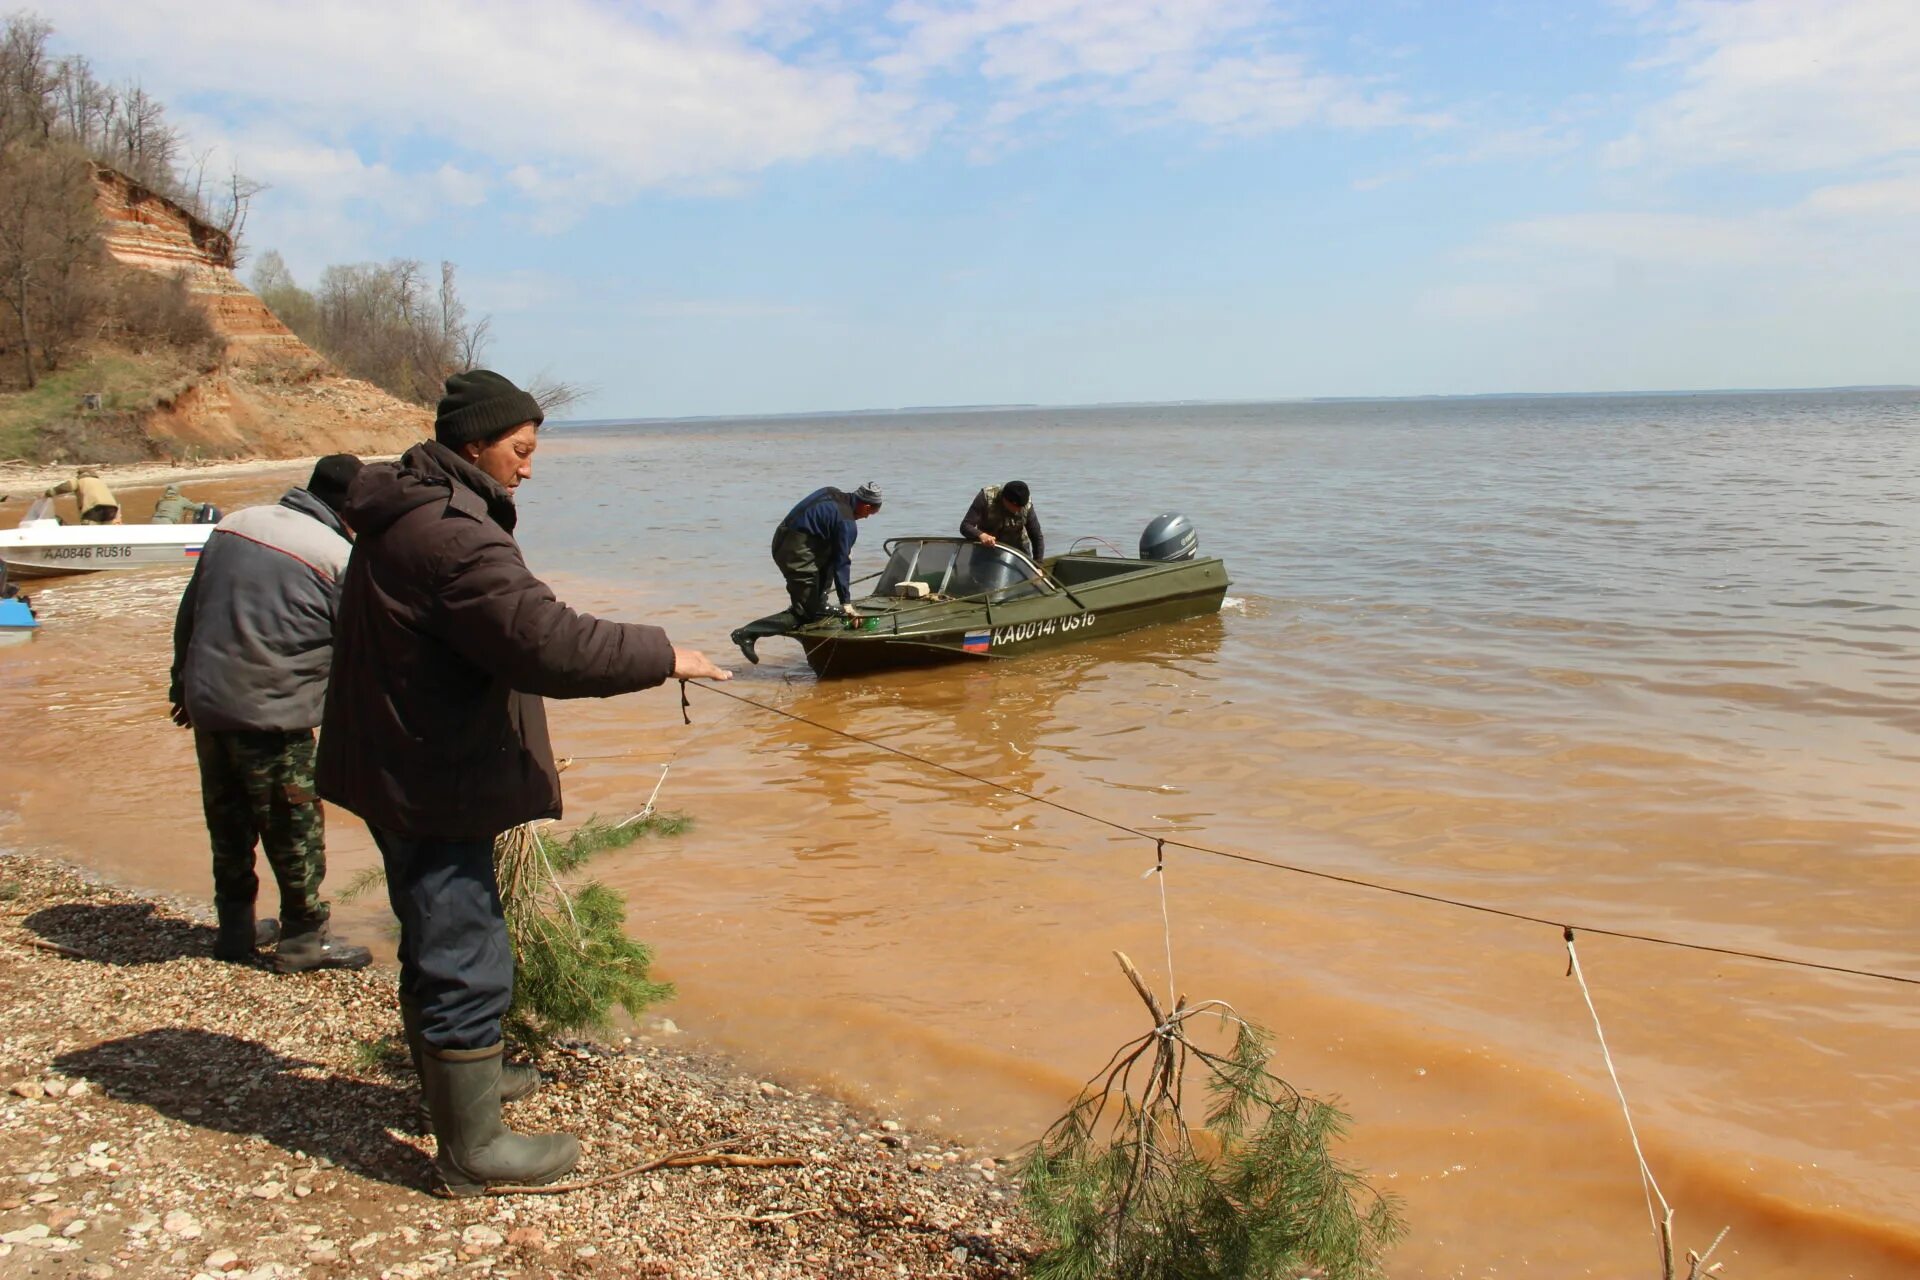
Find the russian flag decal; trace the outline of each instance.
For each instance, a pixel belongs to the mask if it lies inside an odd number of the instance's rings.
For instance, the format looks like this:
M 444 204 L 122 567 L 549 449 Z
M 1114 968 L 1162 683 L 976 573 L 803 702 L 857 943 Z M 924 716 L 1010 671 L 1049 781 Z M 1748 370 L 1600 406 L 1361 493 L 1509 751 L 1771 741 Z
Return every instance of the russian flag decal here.
M 991 630 L 982 630 L 966 633 L 963 638 L 963 648 L 966 652 L 977 653 L 984 653 L 990 651 L 991 639 Z

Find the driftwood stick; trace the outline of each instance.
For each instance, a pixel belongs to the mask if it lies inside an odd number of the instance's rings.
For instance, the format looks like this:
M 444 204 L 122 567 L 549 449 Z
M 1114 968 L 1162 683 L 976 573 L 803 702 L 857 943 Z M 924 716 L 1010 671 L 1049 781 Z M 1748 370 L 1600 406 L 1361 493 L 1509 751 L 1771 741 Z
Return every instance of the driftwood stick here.
M 1163 1026 L 1167 1020 L 1155 996 L 1145 983 L 1134 965 L 1124 952 L 1117 950 L 1113 952 L 1123 971 L 1149 1009 L 1153 1016 L 1156 1028 Z
M 790 1211 L 776 1212 L 758 1215 L 726 1214 L 716 1216 L 723 1220 L 735 1221 L 753 1224 L 767 1224 L 780 1223 L 801 1217 L 814 1216 L 823 1216 L 829 1211 L 823 1206 Z
M 761 1168 L 766 1167 L 796 1167 L 807 1163 L 799 1157 L 740 1155 L 726 1152 L 726 1148 L 738 1145 L 743 1139 L 730 1138 L 702 1147 L 676 1152 L 587 1179 L 541 1186 L 499 1185 L 486 1187 L 485 1194 L 489 1196 L 522 1195 L 553 1195 L 588 1189 L 656 1169 L 707 1166 Z
M 88 953 L 68 946 L 36 937 L 27 937 L 21 940 L 28 946 L 76 959 L 91 959 Z

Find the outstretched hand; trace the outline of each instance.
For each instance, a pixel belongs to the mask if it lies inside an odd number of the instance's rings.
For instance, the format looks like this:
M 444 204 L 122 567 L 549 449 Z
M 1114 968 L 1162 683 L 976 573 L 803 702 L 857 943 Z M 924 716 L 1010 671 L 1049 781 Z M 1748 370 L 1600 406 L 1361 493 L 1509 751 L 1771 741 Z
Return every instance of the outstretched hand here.
M 674 647 L 675 665 L 673 677 L 682 680 L 697 679 L 724 681 L 732 679 L 732 672 L 716 665 L 701 651 Z

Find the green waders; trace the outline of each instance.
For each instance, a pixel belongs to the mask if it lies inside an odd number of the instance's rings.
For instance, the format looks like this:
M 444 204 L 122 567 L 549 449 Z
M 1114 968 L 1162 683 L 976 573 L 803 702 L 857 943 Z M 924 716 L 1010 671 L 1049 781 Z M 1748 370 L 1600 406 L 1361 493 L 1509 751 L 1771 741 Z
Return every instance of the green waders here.
M 830 549 L 815 536 L 804 531 L 790 529 L 783 525 L 776 531 L 770 548 L 772 559 L 785 578 L 790 599 L 789 608 L 749 623 L 733 632 L 731 638 L 751 661 L 758 662 L 753 646 L 759 638 L 790 634 L 799 628 L 826 615 L 828 594 L 832 579 L 833 566 L 829 561 Z

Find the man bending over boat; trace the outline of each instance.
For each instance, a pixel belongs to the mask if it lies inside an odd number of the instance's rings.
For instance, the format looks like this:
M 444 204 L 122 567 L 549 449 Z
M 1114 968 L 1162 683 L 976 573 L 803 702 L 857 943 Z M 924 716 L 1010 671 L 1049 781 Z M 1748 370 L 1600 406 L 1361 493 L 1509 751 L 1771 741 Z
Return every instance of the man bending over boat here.
M 103 525 L 121 523 L 121 515 L 118 500 L 96 471 L 90 468 L 81 468 L 72 480 L 64 481 L 46 491 L 44 496 L 51 498 L 67 494 L 74 495 L 81 523 Z
M 1001 486 L 987 486 L 977 493 L 960 526 L 961 536 L 986 546 L 1006 545 L 1020 551 L 1037 563 L 1044 557 L 1044 539 L 1037 513 L 1031 501 L 1030 489 L 1026 481 L 1016 480 Z
M 827 593 L 830 579 L 842 612 L 854 616 L 849 606 L 851 553 L 858 536 L 857 523 L 879 510 L 883 498 L 879 484 L 871 481 L 848 493 L 833 487 L 818 488 L 793 507 L 773 533 L 770 556 L 785 578 L 791 601 L 787 609 L 749 623 L 731 633 L 731 639 L 750 662 L 758 663 L 755 644 L 759 638 L 788 634 L 828 614 Z

